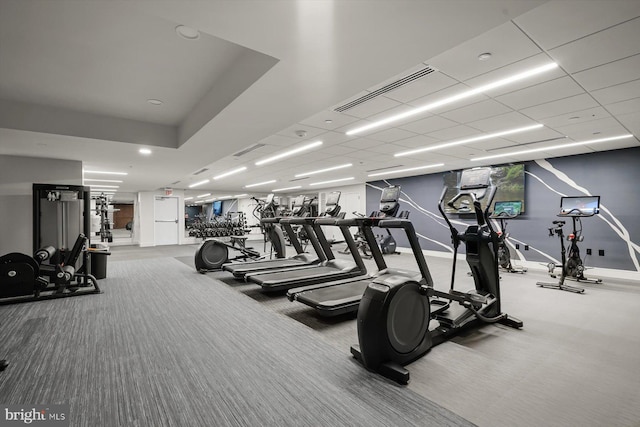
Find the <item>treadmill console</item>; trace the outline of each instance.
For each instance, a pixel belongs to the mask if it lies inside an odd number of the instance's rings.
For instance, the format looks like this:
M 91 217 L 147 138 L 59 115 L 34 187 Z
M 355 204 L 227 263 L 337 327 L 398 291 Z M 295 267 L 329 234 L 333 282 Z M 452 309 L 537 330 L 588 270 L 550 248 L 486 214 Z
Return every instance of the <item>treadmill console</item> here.
M 301 196 L 297 196 L 294 200 L 292 204 L 292 215 L 295 216 L 299 216 L 305 212 L 305 197 L 306 196 L 302 195 Z
M 399 199 L 401 190 L 401 186 L 393 185 L 395 186 L 390 186 L 383 189 L 380 201 L 379 209 L 381 213 L 385 216 L 395 216 L 399 209 Z
M 328 194 L 325 204 L 325 209 L 323 213 L 324 216 L 336 216 L 339 212 L 341 208 L 338 203 L 340 199 L 341 193 L 340 191 L 336 191 Z
M 561 206 L 559 216 L 592 216 L 599 213 L 599 208 L 600 196 L 580 196 L 576 197 L 561 197 Z
M 485 196 L 487 188 L 489 188 L 491 184 L 491 168 L 475 168 L 473 169 L 467 169 L 463 171 L 460 180 L 460 193 L 475 193 L 475 197 L 479 200 Z

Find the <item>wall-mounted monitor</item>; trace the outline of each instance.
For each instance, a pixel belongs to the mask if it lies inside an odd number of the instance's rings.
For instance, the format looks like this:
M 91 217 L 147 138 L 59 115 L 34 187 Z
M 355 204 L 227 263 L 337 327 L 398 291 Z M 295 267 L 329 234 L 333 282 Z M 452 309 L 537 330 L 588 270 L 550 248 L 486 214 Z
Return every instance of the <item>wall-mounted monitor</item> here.
M 492 216 L 517 216 L 521 214 L 522 210 L 522 201 L 498 201 L 494 203 L 494 208 Z
M 218 200 L 213 202 L 212 207 L 213 215 L 216 216 L 222 216 L 223 206 L 223 201 Z
M 560 211 L 560 215 L 590 216 L 599 213 L 600 196 L 572 196 L 570 197 L 561 197 Z

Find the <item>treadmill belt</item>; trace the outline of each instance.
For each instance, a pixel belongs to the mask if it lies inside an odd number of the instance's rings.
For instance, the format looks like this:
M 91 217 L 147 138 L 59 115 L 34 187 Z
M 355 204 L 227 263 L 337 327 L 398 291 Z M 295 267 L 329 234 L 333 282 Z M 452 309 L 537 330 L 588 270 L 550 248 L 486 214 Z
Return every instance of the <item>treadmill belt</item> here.
M 295 299 L 298 301 L 314 308 L 324 315 L 334 315 L 341 314 L 352 311 L 356 311 L 363 295 L 372 278 L 367 277 L 363 279 L 335 286 L 331 286 L 302 292 L 296 295 Z
M 252 282 L 259 284 L 265 290 L 275 291 L 289 289 L 294 287 L 303 286 L 311 284 L 327 282 L 362 275 L 362 272 L 358 270 L 350 271 L 344 271 L 335 267 L 321 266 L 317 266 L 312 268 L 301 270 L 294 270 L 253 275 L 248 275 L 247 279 Z
M 296 266 L 309 265 L 309 263 L 296 259 L 273 259 L 275 260 L 254 261 L 239 263 L 234 263 L 223 266 L 223 270 L 231 272 L 237 277 L 254 271 L 276 269 L 284 267 L 291 267 Z

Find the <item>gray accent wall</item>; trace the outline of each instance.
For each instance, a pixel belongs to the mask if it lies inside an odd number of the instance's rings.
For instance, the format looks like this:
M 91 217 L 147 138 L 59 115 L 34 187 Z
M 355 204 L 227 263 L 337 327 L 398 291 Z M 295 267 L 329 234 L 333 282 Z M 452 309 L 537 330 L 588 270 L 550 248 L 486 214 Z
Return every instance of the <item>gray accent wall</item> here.
M 10 252 L 32 253 L 32 237 L 33 233 L 32 212 L 32 183 L 82 185 L 82 162 L 78 161 L 14 156 L 0 155 L 0 256 Z
M 544 263 L 560 259 L 560 243 L 557 237 L 549 237 L 548 229 L 558 217 L 561 196 L 601 195 L 601 209 L 599 215 L 582 219 L 584 241 L 579 244 L 582 256 L 587 266 L 634 271 L 640 271 L 640 201 L 637 190 L 640 179 L 640 147 L 618 150 L 586 154 L 575 156 L 525 162 L 525 213 L 519 217 L 509 221 L 507 230 L 514 245 L 519 244 L 518 252 L 511 248 L 513 258 Z M 401 210 L 411 210 L 410 216 L 420 237 L 422 249 L 451 252 L 450 233 L 438 210 L 437 203 L 444 184 L 442 174 L 433 174 L 371 182 L 367 183 L 367 212 L 378 210 L 380 189 L 390 184 L 402 186 Z M 400 247 L 408 247 L 408 241 L 399 231 L 393 230 L 394 235 Z M 464 229 L 466 220 L 454 215 L 460 230 Z M 571 230 L 571 219 L 564 217 L 566 234 Z M 592 249 L 592 255 L 585 258 L 587 248 Z M 604 250 L 604 256 L 599 256 L 599 250 Z

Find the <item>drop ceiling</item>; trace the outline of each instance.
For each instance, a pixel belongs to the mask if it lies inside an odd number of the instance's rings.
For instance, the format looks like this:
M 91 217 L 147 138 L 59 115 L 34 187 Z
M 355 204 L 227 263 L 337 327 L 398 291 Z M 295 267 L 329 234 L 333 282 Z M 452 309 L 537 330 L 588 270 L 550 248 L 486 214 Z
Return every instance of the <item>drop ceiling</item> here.
M 638 146 L 640 123 L 640 1 L 606 1 L 536 0 L 472 1 L 277 1 L 146 2 L 22 1 L 0 0 L 0 154 L 82 160 L 86 169 L 128 172 L 119 192 L 151 191 L 163 187 L 183 188 L 207 178 L 212 181 L 187 192 L 197 194 L 266 193 L 273 189 L 298 185 L 313 191 L 334 185 L 308 186 L 314 182 L 354 177 L 335 186 L 366 182 L 373 171 L 411 168 L 440 163 L 432 172 Z M 557 62 L 559 68 L 355 135 L 347 135 L 346 131 L 451 96 L 550 62 Z M 538 123 L 545 125 L 536 130 L 395 158 L 395 153 Z M 474 158 L 632 133 L 627 139 L 478 161 Z M 428 66 L 436 71 L 338 113 L 335 109 Z M 256 161 L 320 139 L 324 143 L 318 149 L 258 167 Z M 299 180 L 294 175 L 347 163 L 354 166 Z M 174 31 L 179 24 L 199 29 L 199 40 L 183 40 Z M 211 177 L 242 166 L 248 170 L 214 181 Z M 244 185 L 276 179 L 276 183 L 244 190 Z M 138 154 L 141 147 L 152 148 L 150 157 Z M 395 177 L 426 172 L 416 171 L 384 176 Z M 162 99 L 162 105 L 150 105 L 147 99 Z M 478 60 L 479 54 L 491 53 L 489 60 Z

